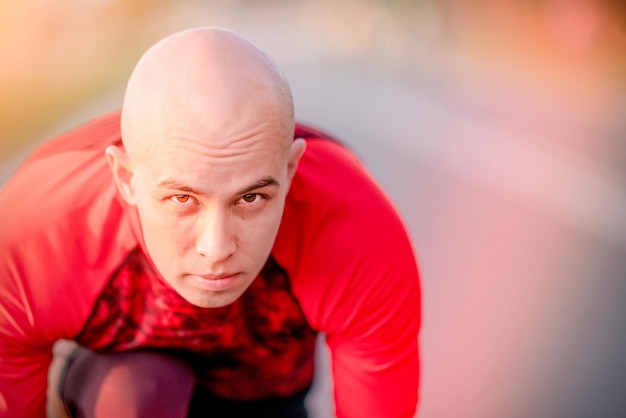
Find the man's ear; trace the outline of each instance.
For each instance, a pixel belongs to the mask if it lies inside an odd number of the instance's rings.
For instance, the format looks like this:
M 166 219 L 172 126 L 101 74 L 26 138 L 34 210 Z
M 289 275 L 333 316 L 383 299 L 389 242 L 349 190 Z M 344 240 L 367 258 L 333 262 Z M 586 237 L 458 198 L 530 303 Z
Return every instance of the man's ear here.
M 136 205 L 136 198 L 132 181 L 133 175 L 129 158 L 123 145 L 111 145 L 106 148 L 105 153 L 108 162 L 118 189 L 121 195 L 126 202 L 131 205 Z
M 287 171 L 288 180 L 290 183 L 294 176 L 300 159 L 304 153 L 306 148 L 306 141 L 302 138 L 296 138 L 291 144 L 289 153 Z

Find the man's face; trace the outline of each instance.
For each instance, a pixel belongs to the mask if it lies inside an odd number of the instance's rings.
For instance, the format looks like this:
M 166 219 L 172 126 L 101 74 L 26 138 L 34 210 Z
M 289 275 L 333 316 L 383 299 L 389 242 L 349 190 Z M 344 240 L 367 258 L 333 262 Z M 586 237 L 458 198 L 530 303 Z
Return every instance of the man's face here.
M 289 153 L 285 150 L 284 142 L 271 137 L 279 132 L 270 126 L 260 124 L 251 130 L 226 133 L 215 143 L 192 131 L 158 129 L 150 133 L 155 136 L 153 144 L 145 154 L 133 161 L 132 186 L 148 253 L 153 262 L 166 281 L 184 298 L 192 304 L 203 307 L 220 307 L 232 303 L 248 288 L 266 261 L 273 245 L 280 223 L 290 179 L 288 168 Z

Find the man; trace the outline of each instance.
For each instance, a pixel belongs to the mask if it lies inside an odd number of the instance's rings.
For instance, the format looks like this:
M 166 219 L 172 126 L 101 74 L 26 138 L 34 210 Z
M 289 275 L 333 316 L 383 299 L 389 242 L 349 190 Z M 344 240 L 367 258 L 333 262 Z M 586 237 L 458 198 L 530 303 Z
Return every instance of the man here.
M 287 83 L 270 59 L 244 38 L 222 29 L 200 28 L 169 35 L 146 52 L 130 77 L 121 114 L 107 115 L 39 148 L 0 191 L 0 417 L 39 417 L 45 414 L 47 377 L 54 342 L 73 339 L 78 346 L 68 354 L 58 353 L 59 373 L 51 374 L 50 398 L 58 398 L 69 415 L 105 417 L 183 417 L 187 416 L 272 417 L 306 417 L 303 401 L 312 380 L 316 333 L 325 333 L 330 352 L 337 417 L 413 417 L 416 408 L 418 385 L 418 334 L 420 315 L 418 276 L 412 248 L 394 210 L 360 164 L 345 147 L 314 130 L 294 125 L 292 99 Z

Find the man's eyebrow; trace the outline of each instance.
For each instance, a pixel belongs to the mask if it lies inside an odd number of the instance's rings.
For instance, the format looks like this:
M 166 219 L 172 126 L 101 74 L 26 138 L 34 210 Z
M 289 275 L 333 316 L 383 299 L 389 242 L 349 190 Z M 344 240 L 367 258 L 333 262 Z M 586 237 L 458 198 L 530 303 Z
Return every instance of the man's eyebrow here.
M 260 179 L 254 183 L 240 190 L 235 193 L 237 195 L 241 195 L 249 193 L 257 189 L 269 186 L 279 187 L 279 182 L 271 176 L 267 176 Z M 157 187 L 162 188 L 166 188 L 175 189 L 180 191 L 198 195 L 202 195 L 203 193 L 193 188 L 175 180 L 171 179 L 167 179 L 157 184 Z
M 279 182 L 275 179 L 269 176 L 262 178 L 253 184 L 237 192 L 236 195 L 241 195 L 246 194 L 255 190 L 261 188 L 269 186 L 279 187 Z
M 177 190 L 194 194 L 201 195 L 201 192 L 195 189 L 175 180 L 170 179 L 166 179 L 157 184 L 157 187 L 162 188 L 176 189 Z

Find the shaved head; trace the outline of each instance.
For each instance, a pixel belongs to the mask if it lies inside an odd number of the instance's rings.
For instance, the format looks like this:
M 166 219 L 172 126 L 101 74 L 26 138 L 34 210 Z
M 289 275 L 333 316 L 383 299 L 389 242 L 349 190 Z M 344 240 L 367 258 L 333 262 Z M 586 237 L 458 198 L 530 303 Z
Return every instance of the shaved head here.
M 122 144 L 109 145 L 105 152 L 120 194 L 127 203 L 136 207 L 147 254 L 166 282 L 190 303 L 203 307 L 222 307 L 236 300 L 258 276 L 272 249 L 281 221 L 287 194 L 306 146 L 305 139 L 294 139 L 294 114 L 291 94 L 286 80 L 269 57 L 243 37 L 227 30 L 200 27 L 173 34 L 158 42 L 143 55 L 129 79 L 121 117 Z
M 274 122 L 275 138 L 284 141 L 286 150 L 293 136 L 293 102 L 287 81 L 270 58 L 247 39 L 231 31 L 215 28 L 196 28 L 173 34 L 159 41 L 144 54 L 136 66 L 128 82 L 122 113 L 121 127 L 124 144 L 131 158 L 144 153 L 154 145 L 155 136 L 151 131 L 173 130 L 187 126 L 195 126 L 204 131 L 206 139 L 214 141 L 229 137 L 222 132 L 228 130 L 233 121 L 251 120 L 260 116 Z

